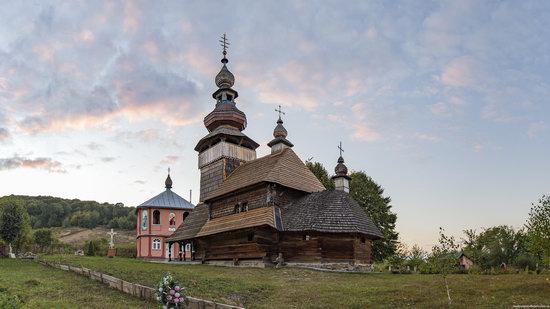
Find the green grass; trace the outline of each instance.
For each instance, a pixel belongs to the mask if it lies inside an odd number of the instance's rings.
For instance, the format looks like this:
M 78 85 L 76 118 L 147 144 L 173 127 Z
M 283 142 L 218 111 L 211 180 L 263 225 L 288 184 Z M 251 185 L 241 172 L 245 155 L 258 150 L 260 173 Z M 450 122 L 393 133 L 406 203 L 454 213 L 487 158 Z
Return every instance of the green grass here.
M 252 308 L 425 308 L 448 308 L 447 297 L 443 278 L 438 275 L 417 275 L 366 274 L 332 273 L 290 268 L 274 269 L 235 268 L 198 265 L 174 265 L 151 263 L 133 259 L 119 258 L 111 259 L 95 257 L 54 256 L 46 259 L 78 266 L 82 265 L 130 281 L 154 287 L 163 274 L 170 272 L 187 288 L 191 296 Z M 453 302 L 452 308 L 510 308 L 514 305 L 550 305 L 550 273 L 538 275 L 519 274 L 515 275 L 450 275 L 449 280 Z
M 45 267 L 33 261 L 23 260 L 0 259 L 0 308 L 9 308 L 8 303 L 17 303 L 19 307 L 26 308 L 156 308 L 156 304 L 139 299 L 110 288 L 100 283 L 76 274 Z M 19 301 L 13 301 L 16 296 Z

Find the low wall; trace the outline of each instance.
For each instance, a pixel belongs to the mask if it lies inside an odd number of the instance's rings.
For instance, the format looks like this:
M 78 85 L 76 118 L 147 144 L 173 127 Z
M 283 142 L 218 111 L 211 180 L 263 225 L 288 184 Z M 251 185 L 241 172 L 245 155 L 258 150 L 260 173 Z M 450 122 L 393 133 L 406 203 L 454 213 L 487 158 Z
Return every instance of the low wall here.
M 128 282 L 121 279 L 86 268 L 47 262 L 45 261 L 39 261 L 40 264 L 51 267 L 67 271 L 71 271 L 110 286 L 110 287 L 139 298 L 152 300 L 156 301 L 155 289 L 135 283 Z M 191 297 L 187 297 L 188 301 L 187 308 L 192 309 L 243 309 L 245 308 L 223 304 Z

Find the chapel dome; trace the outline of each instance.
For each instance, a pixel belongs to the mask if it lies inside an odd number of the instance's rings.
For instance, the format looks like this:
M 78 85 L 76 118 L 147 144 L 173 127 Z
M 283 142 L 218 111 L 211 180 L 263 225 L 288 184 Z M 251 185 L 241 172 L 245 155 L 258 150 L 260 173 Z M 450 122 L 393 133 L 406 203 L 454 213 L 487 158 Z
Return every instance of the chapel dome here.
M 218 74 L 216 75 L 215 80 L 216 85 L 220 88 L 230 88 L 234 85 L 235 79 L 234 75 L 229 71 L 227 67 L 224 62 L 224 64 L 222 68 Z
M 338 163 L 335 168 L 335 174 L 338 176 L 347 176 L 348 170 L 345 164 L 344 165 L 344 160 L 342 156 L 340 156 L 338 160 Z

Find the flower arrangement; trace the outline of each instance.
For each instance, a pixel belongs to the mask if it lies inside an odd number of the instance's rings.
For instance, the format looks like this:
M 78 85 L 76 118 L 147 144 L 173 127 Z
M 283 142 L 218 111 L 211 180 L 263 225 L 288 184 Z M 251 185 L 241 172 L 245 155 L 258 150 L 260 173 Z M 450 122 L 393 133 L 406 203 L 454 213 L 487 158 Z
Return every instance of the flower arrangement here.
M 187 301 L 185 288 L 175 281 L 172 275 L 168 273 L 161 279 L 156 290 L 157 300 L 162 304 L 164 308 L 182 308 Z

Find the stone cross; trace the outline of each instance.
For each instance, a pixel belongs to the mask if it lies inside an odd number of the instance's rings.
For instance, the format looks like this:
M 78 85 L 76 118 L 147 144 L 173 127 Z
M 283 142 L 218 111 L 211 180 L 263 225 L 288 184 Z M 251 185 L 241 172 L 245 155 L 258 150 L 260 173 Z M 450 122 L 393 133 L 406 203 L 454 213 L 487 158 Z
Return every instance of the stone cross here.
M 111 231 L 107 233 L 111 238 L 109 245 L 109 248 L 114 248 L 114 237 L 117 233 L 111 228 Z

